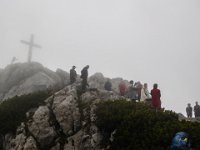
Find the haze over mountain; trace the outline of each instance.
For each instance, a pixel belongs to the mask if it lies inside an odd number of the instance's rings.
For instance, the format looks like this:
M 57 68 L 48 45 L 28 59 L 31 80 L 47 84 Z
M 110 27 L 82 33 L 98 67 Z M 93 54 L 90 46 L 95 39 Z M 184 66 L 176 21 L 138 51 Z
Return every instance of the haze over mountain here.
M 90 76 L 89 83 L 90 87 L 84 92 L 82 91 L 80 81 L 78 81 L 72 85 L 68 85 L 57 91 L 51 90 L 35 93 L 30 94 L 17 97 L 4 101 L 0 105 L 0 149 L 7 150 L 83 150 L 97 150 L 114 149 L 119 150 L 124 149 L 128 150 L 139 149 L 147 149 L 151 150 L 160 149 L 169 149 L 171 140 L 178 129 L 188 132 L 193 141 L 192 146 L 196 149 L 200 148 L 199 140 L 200 126 L 198 119 L 187 119 L 183 116 L 163 109 L 156 111 L 147 103 L 131 101 L 119 95 L 116 91 L 119 83 L 122 79 L 118 78 L 112 79 L 114 91 L 107 91 L 102 88 L 106 79 L 101 72 Z M 36 88 L 46 85 L 51 85 L 53 88 L 59 86 L 53 81 L 59 81 L 57 83 L 61 83 L 58 76 L 53 72 L 45 68 L 41 64 L 35 63 L 25 63 L 23 64 L 14 64 L 5 69 L 7 71 L 9 67 L 17 68 L 12 72 L 16 75 L 21 71 L 24 75 L 25 83 L 30 79 L 35 79 L 27 87 L 28 90 L 31 86 L 35 87 L 35 83 L 40 80 L 40 84 L 36 84 Z M 33 74 L 29 77 L 26 77 L 30 71 Z M 28 85 L 21 81 L 22 86 Z M 13 78 L 9 77 L 8 83 Z M 189 120 L 195 122 L 186 122 Z M 12 76 L 12 73 L 8 75 Z M 38 78 L 32 78 L 36 76 Z
M 0 0 L 0 16 L 1 20 L 0 33 L 0 68 L 6 67 L 11 61 L 14 56 L 21 62 L 27 61 L 28 46 L 20 43 L 20 40 L 28 41 L 32 32 L 35 36 L 35 42 L 43 47 L 40 49 L 34 49 L 33 54 L 33 60 L 41 63 L 50 69 L 56 71 L 57 67 L 68 72 L 72 65 L 76 65 L 78 73 L 85 65 L 90 64 L 90 75 L 96 72 L 101 72 L 107 77 L 122 77 L 128 80 L 140 81 L 149 83 L 150 90 L 154 82 L 158 83 L 161 90 L 162 98 L 162 105 L 168 109 L 171 109 L 185 114 L 185 108 L 188 102 L 194 105 L 195 101 L 199 101 L 199 87 L 200 83 L 199 79 L 200 73 L 199 69 L 200 63 L 199 57 L 200 55 L 200 19 L 200 0 L 162 0 L 134 0 L 109 0 L 111 1 L 103 0 L 99 1 L 89 0 L 82 1 L 82 0 L 69 1 L 63 0 L 56 1 L 52 0 L 33 0 L 35 1 L 19 0 L 12 1 L 6 0 Z

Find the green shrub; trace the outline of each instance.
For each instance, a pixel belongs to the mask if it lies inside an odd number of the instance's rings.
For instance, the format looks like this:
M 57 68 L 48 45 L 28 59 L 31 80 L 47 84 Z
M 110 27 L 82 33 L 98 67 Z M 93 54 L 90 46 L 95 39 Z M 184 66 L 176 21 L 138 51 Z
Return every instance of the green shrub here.
M 21 96 L 17 96 L 13 98 L 9 99 L 5 101 L 0 104 L 0 134 L 3 135 L 9 132 L 10 132 L 14 133 L 17 127 L 18 126 L 19 126 L 21 122 L 25 121 L 26 117 L 26 112 L 32 108 L 38 107 L 39 105 L 44 103 L 44 100 L 50 95 L 46 92 L 39 92 L 35 93 Z
M 110 144 L 110 150 L 146 150 L 144 149 L 151 150 L 166 150 L 170 148 L 171 143 L 172 139 L 176 132 L 180 131 L 184 131 L 188 133 L 191 137 L 192 141 L 192 146 L 197 149 L 200 149 L 200 123 L 195 123 L 183 121 L 183 122 L 178 121 L 178 115 L 170 111 L 160 111 L 156 112 L 143 103 L 128 102 L 126 101 L 120 100 L 115 102 L 110 101 L 99 103 L 97 110 L 97 119 L 96 123 L 98 127 L 99 127 L 105 138 L 102 142 L 102 146 L 106 146 L 106 145 Z M 110 135 L 116 128 L 117 133 L 114 136 L 114 141 L 111 143 L 109 143 L 109 139 Z

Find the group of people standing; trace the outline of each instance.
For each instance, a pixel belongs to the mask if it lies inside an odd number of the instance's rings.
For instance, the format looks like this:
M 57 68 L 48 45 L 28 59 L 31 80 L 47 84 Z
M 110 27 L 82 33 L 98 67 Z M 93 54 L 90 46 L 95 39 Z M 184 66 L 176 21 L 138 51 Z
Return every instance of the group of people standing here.
M 158 88 L 158 84 L 154 84 L 153 88 L 150 93 L 148 90 L 148 84 L 146 83 L 145 82 L 143 86 L 140 82 L 135 82 L 135 84 L 133 80 L 132 79 L 129 83 L 129 86 L 127 86 L 125 82 L 122 80 L 119 84 L 118 86 L 119 92 L 120 95 L 130 99 L 134 101 L 145 102 L 151 103 L 151 106 L 156 109 L 158 110 L 161 109 L 161 99 L 160 101 L 161 94 L 160 90 Z M 112 89 L 112 85 L 108 78 L 108 80 L 104 83 L 106 84 L 104 86 L 105 90 L 111 91 Z
M 88 77 L 88 73 L 89 65 L 85 66 L 81 71 L 81 75 L 80 78 L 82 78 L 82 82 L 81 87 L 82 85 L 82 91 L 85 92 L 87 87 L 88 86 L 89 86 L 87 81 Z M 70 84 L 72 84 L 76 82 L 77 75 L 76 70 L 75 71 L 76 66 L 72 66 L 72 68 L 70 70 Z
M 145 82 L 143 86 L 140 82 L 134 82 L 132 79 L 129 83 L 129 85 L 127 88 L 127 86 L 123 80 L 119 83 L 118 89 L 119 87 L 119 94 L 134 101 L 139 100 L 137 101 L 144 102 L 151 102 L 151 106 L 157 110 L 161 109 L 161 99 L 160 101 L 161 94 L 160 90 L 158 88 L 158 84 L 154 84 L 152 89 L 150 93 L 148 90 L 148 86 Z M 82 78 L 81 87 L 82 87 L 82 91 L 85 92 L 87 88 L 87 86 L 89 86 L 87 81 L 88 77 L 88 73 L 89 65 L 87 65 L 81 70 L 81 74 L 80 78 Z M 75 68 L 76 70 L 76 66 L 72 66 L 72 67 L 70 70 L 70 84 L 72 84 L 76 82 L 77 74 Z M 112 84 L 110 80 L 108 79 L 105 83 L 104 85 L 104 89 L 108 91 L 112 91 Z
M 188 103 L 188 106 L 186 108 L 187 117 L 190 118 L 192 118 L 193 110 L 194 112 L 195 118 L 196 118 L 200 119 L 200 104 L 199 106 L 198 102 L 196 102 L 194 108 L 194 110 L 192 107 L 190 103 Z

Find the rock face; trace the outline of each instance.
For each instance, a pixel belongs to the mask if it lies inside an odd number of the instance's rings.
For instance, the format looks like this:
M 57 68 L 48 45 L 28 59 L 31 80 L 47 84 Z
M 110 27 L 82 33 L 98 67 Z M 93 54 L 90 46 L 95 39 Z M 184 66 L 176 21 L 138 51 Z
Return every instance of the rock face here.
M 112 91 L 114 91 L 116 93 L 120 92 L 119 91 L 118 87 L 119 83 L 124 79 L 120 78 L 116 78 L 110 79 L 105 77 L 104 76 L 102 73 L 95 73 L 94 75 L 90 76 L 89 80 L 88 81 L 90 88 L 104 89 L 104 85 L 107 80 L 108 79 L 109 79 L 112 84 Z M 126 80 L 124 80 L 127 86 L 128 86 L 129 82 Z
M 7 150 L 71 150 L 101 150 L 100 145 L 102 135 L 99 130 L 95 123 L 96 118 L 95 111 L 97 107 L 96 105 L 101 101 L 112 99 L 115 93 L 102 90 L 90 90 L 84 93 L 80 96 L 77 95 L 77 85 L 70 85 L 61 90 L 45 100 L 45 105 L 40 107 L 36 109 L 31 113 L 27 112 L 26 114 L 27 118 L 16 131 L 16 135 L 8 135 L 7 139 L 4 143 L 4 149 Z M 114 96 L 117 97 L 117 95 Z
M 1 74 L 3 70 L 3 69 L 0 68 L 0 76 Z
M 58 89 L 64 87 L 64 84 L 69 77 L 69 74 L 61 70 L 60 70 L 56 73 L 44 67 L 41 64 L 34 62 L 30 63 L 18 63 L 7 66 L 6 68 L 0 71 L 0 100 L 4 100 L 13 97 L 17 95 L 22 95 L 39 91 L 45 90 L 50 87 L 52 88 L 56 88 Z M 67 76 L 64 79 L 63 76 Z

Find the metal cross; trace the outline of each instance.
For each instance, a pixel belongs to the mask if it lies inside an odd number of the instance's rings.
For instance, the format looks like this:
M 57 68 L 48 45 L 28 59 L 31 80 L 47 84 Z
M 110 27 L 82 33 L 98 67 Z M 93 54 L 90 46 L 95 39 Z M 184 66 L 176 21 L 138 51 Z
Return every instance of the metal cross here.
M 41 46 L 34 43 L 34 36 L 32 33 L 31 35 L 29 43 L 28 41 L 21 40 L 22 43 L 28 45 L 29 46 L 28 59 L 29 64 L 30 63 L 32 59 L 32 53 L 33 47 L 40 48 L 41 48 Z

